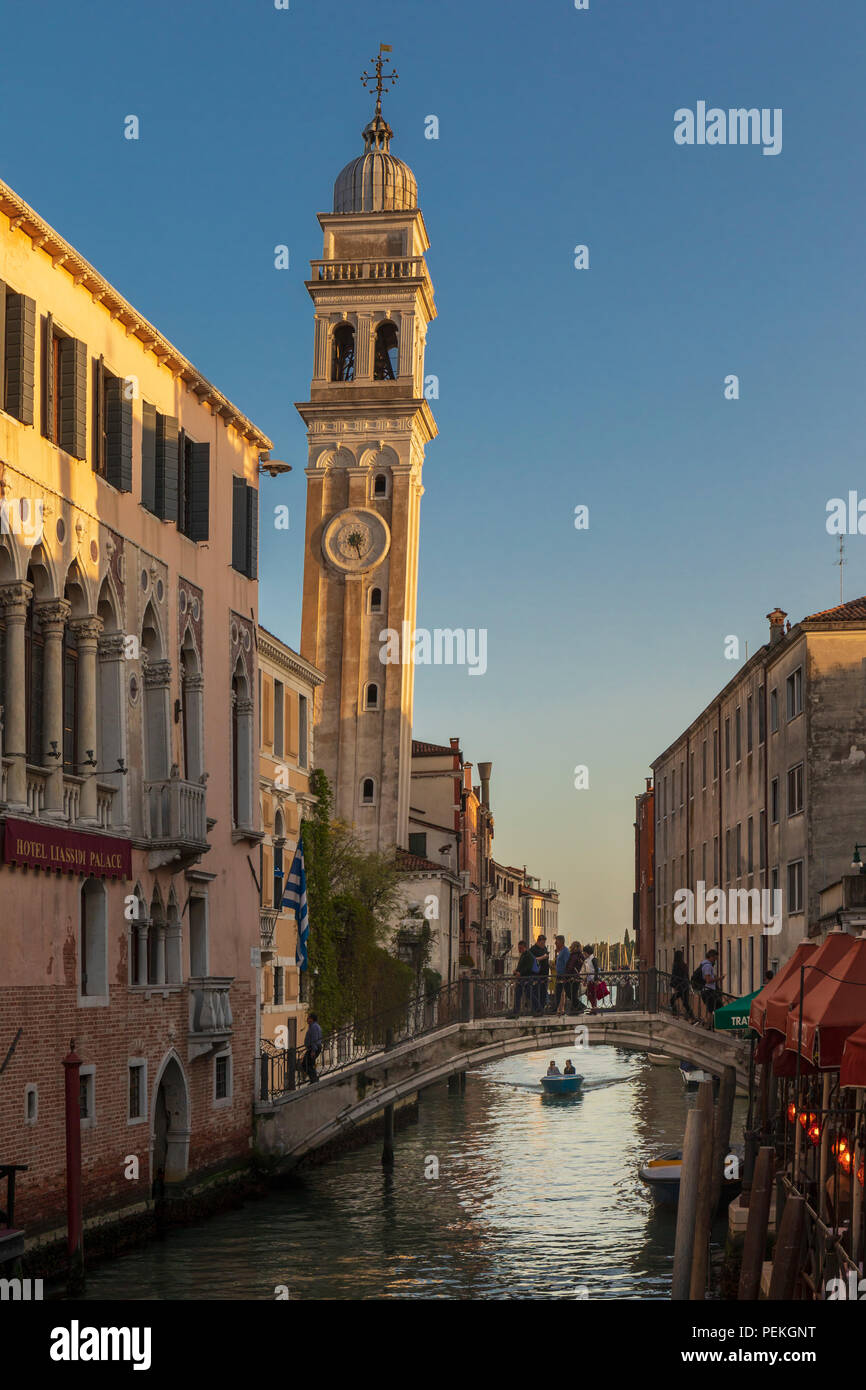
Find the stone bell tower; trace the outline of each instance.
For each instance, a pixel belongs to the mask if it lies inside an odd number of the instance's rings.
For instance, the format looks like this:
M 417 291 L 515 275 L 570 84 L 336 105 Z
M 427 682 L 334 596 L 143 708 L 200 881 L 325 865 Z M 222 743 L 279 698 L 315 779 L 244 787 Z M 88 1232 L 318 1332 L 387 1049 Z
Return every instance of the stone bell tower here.
M 307 287 L 314 304 L 314 366 L 309 400 L 296 405 L 307 427 L 309 446 L 301 654 L 325 673 L 325 683 L 315 694 L 315 760 L 332 782 L 335 815 L 354 825 L 366 848 L 407 847 L 414 678 L 410 638 L 416 619 L 420 500 L 425 446 L 438 432 L 423 389 L 426 329 L 436 313 L 432 284 L 424 258 L 429 244 L 412 171 L 389 151 L 393 132 L 382 115 L 381 96 L 396 73 L 384 74 L 381 50 L 375 70 L 376 112 L 363 132 L 364 152 L 345 167 L 335 182 L 333 212 L 318 215 L 324 238 L 322 260 L 314 261 Z M 386 628 L 399 635 L 399 662 L 395 661 L 395 642 L 387 639 Z

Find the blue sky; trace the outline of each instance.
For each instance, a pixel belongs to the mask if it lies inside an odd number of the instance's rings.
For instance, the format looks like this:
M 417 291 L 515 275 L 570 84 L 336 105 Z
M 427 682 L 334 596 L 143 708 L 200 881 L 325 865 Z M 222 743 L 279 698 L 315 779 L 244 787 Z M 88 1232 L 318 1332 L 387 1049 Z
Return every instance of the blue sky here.
M 292 403 L 308 396 L 313 321 L 303 276 L 321 248 L 316 212 L 330 209 L 335 174 L 357 153 L 372 104 L 358 78 L 381 41 L 392 43 L 401 81 L 384 103 L 398 153 L 417 173 L 440 315 L 428 337 L 427 370 L 440 376 L 439 437 L 427 451 L 422 508 L 419 625 L 488 629 L 488 672 L 481 678 L 451 667 L 417 669 L 415 735 L 437 742 L 459 734 L 467 758 L 492 761 L 497 856 L 559 883 L 565 932 L 617 939 L 631 922 L 633 800 L 653 759 L 734 673 L 722 650 L 727 633 L 754 647 L 766 638 L 765 613 L 778 604 L 795 619 L 839 601 L 836 541 L 825 532 L 826 500 L 858 488 L 864 497 L 863 64 L 866 7 L 851 0 L 730 0 L 723 6 L 684 0 L 593 0 L 585 13 L 568 1 L 295 0 L 282 12 L 270 0 L 63 4 L 53 0 L 4 13 L 0 173 L 270 435 L 295 472 L 263 487 L 263 507 L 288 502 L 293 529 L 263 534 L 261 620 L 298 645 L 306 437 Z M 783 152 L 766 158 L 757 147 L 678 147 L 673 138 L 675 109 L 707 105 L 783 108 Z M 848 538 L 845 598 L 866 593 L 866 539 Z M 291 269 L 274 270 L 274 245 L 290 246 Z M 573 269 L 573 247 L 590 246 L 590 270 Z M 574 531 L 575 505 L 590 506 L 590 530 Z M 122 138 L 127 114 L 140 116 L 140 141 Z M 590 766 L 589 790 L 573 789 L 574 765 Z M 740 376 L 740 400 L 723 399 L 726 374 Z M 426 115 L 439 116 L 440 139 L 424 139 Z

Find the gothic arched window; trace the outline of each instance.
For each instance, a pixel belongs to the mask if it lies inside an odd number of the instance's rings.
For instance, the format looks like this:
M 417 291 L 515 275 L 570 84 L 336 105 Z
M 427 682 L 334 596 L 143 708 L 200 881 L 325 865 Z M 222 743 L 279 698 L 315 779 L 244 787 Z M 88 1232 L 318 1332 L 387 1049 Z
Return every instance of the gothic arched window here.
M 396 380 L 398 361 L 398 335 L 396 327 L 389 319 L 378 325 L 376 332 L 374 355 L 374 367 L 373 374 L 374 380 Z
M 365 778 L 362 783 L 361 790 L 361 801 L 363 805 L 373 805 L 375 801 L 375 784 L 373 778 Z
M 344 322 L 338 325 L 334 331 L 333 336 L 332 370 L 330 378 L 334 381 L 352 381 L 355 377 L 355 330 L 351 324 Z

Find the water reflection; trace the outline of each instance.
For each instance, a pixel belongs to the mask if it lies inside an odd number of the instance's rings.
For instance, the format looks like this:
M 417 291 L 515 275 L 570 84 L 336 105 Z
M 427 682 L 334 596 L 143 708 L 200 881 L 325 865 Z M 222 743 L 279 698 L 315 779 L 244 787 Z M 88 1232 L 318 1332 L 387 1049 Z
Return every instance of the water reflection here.
M 561 1066 L 574 1047 L 507 1058 L 469 1074 L 464 1095 L 451 1095 L 443 1084 L 422 1095 L 418 1124 L 397 1134 L 394 1172 L 383 1174 L 378 1143 L 303 1173 L 291 1186 L 134 1252 L 90 1274 L 88 1299 L 274 1299 L 276 1286 L 287 1285 L 292 1299 L 445 1299 L 564 1298 L 668 1298 L 676 1214 L 654 1209 L 636 1173 L 642 1161 L 682 1142 L 686 1111 L 694 1102 L 675 1069 L 652 1067 L 644 1055 L 602 1046 L 580 1053 L 583 1090 L 574 1097 L 543 1096 L 539 1081 L 552 1055 Z M 436 1158 L 439 1179 L 425 1177 Z

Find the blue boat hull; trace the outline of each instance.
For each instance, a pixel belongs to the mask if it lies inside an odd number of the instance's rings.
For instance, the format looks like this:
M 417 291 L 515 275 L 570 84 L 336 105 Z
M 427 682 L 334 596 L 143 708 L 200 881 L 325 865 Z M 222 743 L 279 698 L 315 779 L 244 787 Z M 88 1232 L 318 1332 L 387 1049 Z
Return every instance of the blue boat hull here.
M 581 1074 L 564 1076 L 543 1076 L 540 1081 L 545 1093 L 553 1095 L 567 1095 L 576 1093 L 579 1089 L 583 1079 Z

